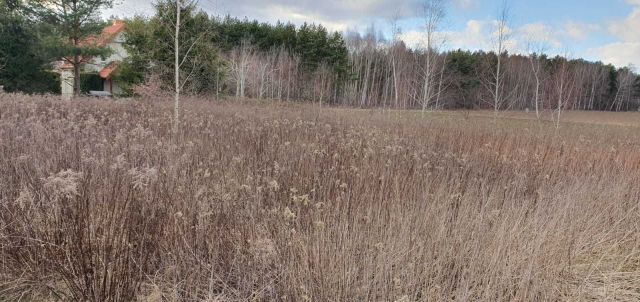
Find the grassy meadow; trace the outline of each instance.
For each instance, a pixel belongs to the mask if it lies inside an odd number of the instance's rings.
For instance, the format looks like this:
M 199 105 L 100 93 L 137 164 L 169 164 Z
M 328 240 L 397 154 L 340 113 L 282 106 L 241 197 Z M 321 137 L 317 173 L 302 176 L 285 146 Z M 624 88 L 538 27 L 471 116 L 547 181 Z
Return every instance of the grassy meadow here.
M 0 301 L 437 301 L 638 301 L 640 295 L 640 113 L 602 114 L 603 123 L 563 123 L 558 131 L 554 124 L 509 116 L 496 118 L 480 113 L 418 113 L 339 109 L 284 103 L 185 101 L 180 133 L 172 135 L 172 103 L 148 100 L 124 102 L 85 100 L 62 102 L 53 98 L 4 95 L 0 97 Z M 599 116 L 595 113 L 566 113 L 570 122 L 572 116 Z

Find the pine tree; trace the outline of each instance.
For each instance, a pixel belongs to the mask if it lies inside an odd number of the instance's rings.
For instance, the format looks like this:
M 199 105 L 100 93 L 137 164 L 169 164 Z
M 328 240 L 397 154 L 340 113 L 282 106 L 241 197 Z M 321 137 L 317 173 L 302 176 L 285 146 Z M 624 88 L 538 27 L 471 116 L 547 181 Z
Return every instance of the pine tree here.
M 13 92 L 38 93 L 57 92 L 59 88 L 59 83 L 55 74 L 47 71 L 47 64 L 51 58 L 42 48 L 42 42 L 38 37 L 40 32 L 46 34 L 45 27 L 31 22 L 26 18 L 18 1 L 0 2 L 0 48 L 0 84 L 6 91 Z
M 128 20 L 125 45 L 130 56 L 125 61 L 121 68 L 120 79 L 137 83 L 141 82 L 146 74 L 153 74 L 158 76 L 167 86 L 174 81 L 175 54 L 173 44 L 173 29 L 171 24 L 175 23 L 176 10 L 175 1 L 165 0 L 156 3 L 157 15 L 149 19 L 138 17 Z M 181 86 L 185 92 L 196 93 L 214 92 L 217 88 L 223 65 L 219 58 L 214 31 L 215 22 L 211 20 L 207 14 L 198 10 L 194 3 L 190 3 L 181 8 L 181 22 L 180 37 L 183 48 L 180 52 L 182 73 Z

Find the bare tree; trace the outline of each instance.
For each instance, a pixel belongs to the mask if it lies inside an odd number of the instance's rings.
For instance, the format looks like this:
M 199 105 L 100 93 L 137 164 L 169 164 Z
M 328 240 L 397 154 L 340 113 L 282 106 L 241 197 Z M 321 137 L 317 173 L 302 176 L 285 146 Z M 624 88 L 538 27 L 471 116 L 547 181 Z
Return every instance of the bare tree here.
M 181 16 L 182 5 L 181 0 L 176 0 L 176 18 L 175 25 L 174 48 L 174 55 L 175 59 L 174 66 L 175 85 L 174 104 L 174 133 L 177 134 L 179 125 L 180 91 L 180 38 Z
M 602 95 L 601 90 L 604 82 L 603 79 L 605 79 L 607 75 L 606 70 L 599 66 L 592 66 L 590 74 L 591 76 L 591 85 L 589 94 L 588 105 L 589 110 L 594 110 L 597 95 Z
M 494 111 L 497 113 L 504 101 L 502 94 L 501 94 L 503 78 L 502 61 L 502 56 L 506 49 L 506 43 L 510 37 L 510 30 L 508 25 L 510 17 L 510 9 L 508 0 L 503 0 L 496 22 L 496 27 L 494 33 L 492 33 L 494 40 L 494 45 L 497 58 L 495 72 L 493 78 L 493 94 L 492 92 L 493 99 Z
M 250 69 L 252 58 L 255 53 L 253 46 L 247 40 L 243 40 L 240 46 L 233 50 L 231 54 L 230 61 L 231 74 L 232 78 L 236 85 L 236 92 L 235 94 L 237 98 L 244 98 L 245 96 L 247 86 L 249 69 Z
M 399 14 L 396 12 L 390 21 L 391 25 L 392 33 L 392 41 L 391 46 L 389 49 L 389 61 L 390 61 L 393 80 L 394 106 L 394 108 L 398 106 L 399 97 L 398 86 L 398 75 L 397 58 L 399 45 L 400 41 L 401 29 L 398 24 Z
M 436 99 L 435 109 L 438 110 L 440 107 L 440 100 L 443 90 L 447 87 L 443 87 L 445 70 L 447 65 L 448 52 L 445 52 L 442 58 L 440 71 L 438 85 Z
M 531 69 L 533 75 L 535 80 L 534 99 L 534 105 L 537 119 L 540 120 L 540 110 L 539 106 L 540 102 L 540 93 L 542 82 L 542 77 L 541 73 L 542 65 L 542 57 L 545 51 L 544 46 L 534 47 L 530 42 L 528 47 L 529 51 L 529 58 Z
M 361 91 L 360 102 L 360 106 L 364 107 L 368 105 L 372 96 L 370 92 L 372 86 L 371 82 L 374 81 L 370 78 L 375 78 L 375 72 L 372 76 L 372 66 L 374 65 L 376 53 L 376 48 L 379 38 L 376 31 L 375 24 L 372 23 L 370 27 L 367 30 L 365 41 L 365 45 L 362 54 L 363 54 L 362 58 L 365 62 L 363 66 L 364 68 L 364 74 L 362 78 L 363 84 Z
M 314 92 L 314 96 L 319 94 L 318 100 L 320 107 L 322 107 L 324 98 L 327 93 L 326 92 L 330 89 L 330 85 L 331 81 L 330 80 L 331 70 L 326 63 L 322 63 L 318 68 L 315 74 Z
M 439 92 L 435 92 L 435 84 L 434 79 L 437 71 L 438 47 L 439 47 L 436 35 L 440 25 L 446 14 L 446 0 L 424 0 L 423 4 L 423 16 L 425 24 L 425 55 L 424 78 L 422 106 L 422 110 L 425 111 L 429 103 L 435 95 L 439 95 Z
M 634 68 L 631 64 L 630 66 L 620 69 L 617 74 L 617 88 L 614 100 L 609 109 L 610 110 L 621 111 L 625 106 L 624 110 L 628 110 L 630 105 L 633 94 L 633 90 L 636 78 L 636 76 L 633 72 Z
M 557 108 L 556 129 L 558 129 L 560 125 L 561 117 L 563 111 L 569 107 L 575 87 L 574 82 L 574 78 L 572 72 L 571 67 L 568 60 L 568 54 L 563 57 L 556 58 L 560 61 L 558 68 L 555 73 L 554 82 L 555 97 L 557 101 Z
M 0 72 L 3 71 L 6 66 L 7 62 L 6 56 L 1 50 L 0 53 Z M 1 95 L 4 91 L 4 87 L 2 83 L 0 83 L 0 93 Z
M 5 66 L 6 68 L 7 61 L 6 56 L 4 52 L 0 51 L 0 71 L 4 70 Z
M 180 111 L 181 95 L 186 84 L 190 82 L 194 77 L 199 66 L 206 63 L 208 59 L 199 57 L 194 55 L 194 51 L 203 44 L 203 40 L 210 34 L 210 28 L 197 28 L 196 32 L 183 30 L 183 27 L 189 19 L 184 17 L 194 17 L 191 15 L 196 9 L 196 0 L 175 0 L 174 4 L 171 0 L 165 1 L 161 1 L 157 4 L 160 9 L 168 9 L 167 14 L 163 14 L 160 19 L 163 25 L 173 29 L 173 33 L 171 33 L 173 40 L 173 45 L 172 49 L 174 57 L 173 67 L 174 79 L 174 119 L 173 127 L 174 133 L 178 133 L 180 121 Z M 175 18 L 168 18 L 173 7 L 175 4 Z M 187 13 L 187 15 L 182 14 Z

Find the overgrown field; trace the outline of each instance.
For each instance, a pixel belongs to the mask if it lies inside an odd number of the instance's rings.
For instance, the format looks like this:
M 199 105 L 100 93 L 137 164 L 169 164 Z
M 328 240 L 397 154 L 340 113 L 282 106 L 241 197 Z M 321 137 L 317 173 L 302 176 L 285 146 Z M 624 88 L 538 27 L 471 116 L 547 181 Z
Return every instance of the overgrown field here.
M 60 101 L 38 97 L 0 96 L 0 301 L 477 301 L 640 300 L 640 128 L 566 124 L 556 133 L 554 126 L 528 121 L 498 120 L 439 114 L 418 115 L 326 109 L 297 105 L 234 104 L 187 100 L 180 132 L 174 139 L 171 129 L 171 104 L 160 102 Z

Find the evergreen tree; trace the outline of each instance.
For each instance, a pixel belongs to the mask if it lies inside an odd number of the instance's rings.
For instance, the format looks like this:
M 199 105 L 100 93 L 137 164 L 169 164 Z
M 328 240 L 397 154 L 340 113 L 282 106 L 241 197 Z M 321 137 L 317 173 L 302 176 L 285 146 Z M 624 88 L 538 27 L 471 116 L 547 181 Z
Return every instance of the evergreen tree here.
M 40 93 L 53 93 L 59 91 L 59 81 L 56 74 L 47 71 L 50 58 L 41 46 L 41 42 L 38 37 L 39 31 L 44 31 L 44 28 L 40 28 L 25 17 L 19 2 L 15 1 L 0 2 L 0 48 L 0 83 L 7 92 Z
M 349 75 L 348 74 L 350 68 L 349 61 L 349 55 L 342 35 L 336 32 L 328 40 L 327 44 L 328 55 L 327 53 L 328 61 L 333 69 L 333 73 L 335 81 L 336 88 L 336 92 L 339 93 L 346 84 Z
M 150 19 L 139 17 L 134 18 L 127 21 L 128 26 L 126 34 L 127 39 L 125 45 L 130 55 L 125 61 L 122 66 L 119 79 L 131 83 L 125 87 L 125 92 L 131 92 L 131 85 L 142 82 L 146 74 L 156 74 L 168 86 L 173 80 L 173 72 L 175 64 L 173 45 L 173 29 L 170 25 L 174 23 L 176 5 L 174 1 L 165 0 L 155 3 L 156 15 Z M 181 50 L 181 55 L 184 59 L 181 66 L 185 70 L 183 79 L 185 92 L 197 93 L 212 92 L 218 89 L 220 78 L 224 65 L 220 60 L 214 42 L 214 24 L 206 13 L 199 11 L 193 3 L 182 8 L 181 13 L 181 43 L 185 46 Z
M 482 57 L 484 53 L 472 53 L 468 51 L 457 50 L 449 53 L 448 56 L 447 67 L 450 71 L 452 76 L 455 89 L 454 93 L 458 102 L 453 107 L 464 108 L 474 108 L 474 93 L 481 84 L 478 75 L 479 62 L 486 61 Z
M 29 2 L 28 7 L 33 16 L 46 23 L 50 24 L 56 28 L 60 36 L 60 39 L 52 39 L 53 43 L 48 46 L 53 49 L 68 63 L 72 66 L 74 75 L 74 93 L 77 97 L 81 92 L 81 67 L 89 57 L 101 55 L 102 56 L 108 54 L 107 50 L 94 43 L 89 43 L 85 40 L 90 36 L 99 33 L 104 26 L 104 22 L 100 18 L 100 14 L 101 10 L 112 6 L 114 0 L 33 0 Z

